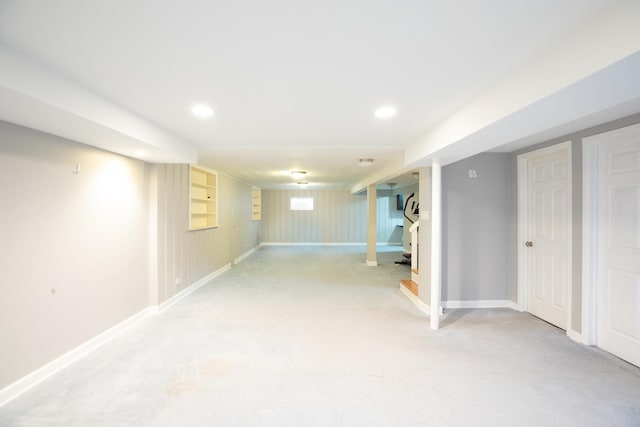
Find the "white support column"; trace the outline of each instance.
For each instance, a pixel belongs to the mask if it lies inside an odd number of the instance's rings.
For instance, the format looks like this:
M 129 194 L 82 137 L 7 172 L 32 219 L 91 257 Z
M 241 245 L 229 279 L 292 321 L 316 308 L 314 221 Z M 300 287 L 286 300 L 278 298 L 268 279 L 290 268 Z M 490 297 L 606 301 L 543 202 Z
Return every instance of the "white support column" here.
M 148 206 L 148 214 L 149 224 L 148 223 L 149 242 L 149 305 L 156 308 L 159 304 L 159 279 L 158 275 L 159 263 L 158 238 L 158 175 L 158 164 L 149 164 L 148 182 L 149 193 Z
M 430 282 L 431 278 L 431 213 L 431 169 L 426 167 L 421 167 L 419 170 L 419 189 L 418 193 L 419 207 L 419 218 L 417 222 L 419 223 L 418 234 L 418 240 L 416 244 L 416 249 L 418 253 L 418 261 L 419 275 L 417 281 L 419 285 L 419 292 L 418 297 L 425 305 L 430 306 L 431 288 Z
M 431 289 L 430 308 L 431 312 L 430 319 L 430 328 L 434 330 L 439 329 L 439 317 L 441 301 L 441 285 L 442 243 L 441 245 L 442 235 L 441 198 L 441 165 L 439 159 L 433 159 L 432 164 L 432 181 L 431 232 Z
M 366 266 L 377 266 L 377 250 L 376 246 L 377 242 L 377 192 L 376 185 L 372 184 L 367 187 L 367 249 Z

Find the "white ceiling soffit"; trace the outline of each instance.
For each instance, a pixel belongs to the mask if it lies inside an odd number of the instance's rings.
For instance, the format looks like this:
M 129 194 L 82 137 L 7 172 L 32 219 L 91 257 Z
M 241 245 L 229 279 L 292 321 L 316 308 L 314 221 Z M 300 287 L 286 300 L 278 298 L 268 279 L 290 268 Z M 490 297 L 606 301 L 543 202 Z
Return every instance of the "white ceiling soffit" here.
M 553 139 L 591 126 L 627 116 L 640 111 L 640 85 L 637 80 L 640 75 L 640 52 L 639 52 L 551 95 L 527 106 L 503 119 L 484 127 L 472 135 L 440 149 L 431 157 L 438 157 L 444 160 L 443 165 L 486 151 L 501 152 L 511 152 L 535 143 Z
M 296 181 L 291 175 L 290 171 L 301 170 L 307 172 L 306 176 L 300 180 L 309 182 L 308 189 L 349 189 L 351 183 L 363 180 L 368 176 L 387 169 L 397 170 L 403 164 L 403 150 L 398 147 L 310 146 L 220 146 L 210 149 L 206 148 L 200 149 L 199 162 L 243 181 L 254 184 L 258 183 L 261 189 L 297 189 Z M 358 167 L 358 158 L 373 158 L 375 162 L 369 167 Z
M 136 115 L 32 61 L 12 51 L 5 46 L 0 46 L 0 119 L 114 152 L 130 157 L 137 157 L 149 162 L 162 163 L 195 163 L 197 159 L 197 149 Z
M 506 151 L 561 136 L 576 130 L 577 125 L 588 127 L 635 113 L 640 102 L 640 24 L 640 2 L 624 1 L 574 33 L 572 37 L 558 42 L 551 49 L 529 63 L 519 71 L 502 80 L 412 143 L 408 145 L 405 154 L 408 166 L 429 166 L 432 158 L 438 158 L 445 164 L 486 151 Z

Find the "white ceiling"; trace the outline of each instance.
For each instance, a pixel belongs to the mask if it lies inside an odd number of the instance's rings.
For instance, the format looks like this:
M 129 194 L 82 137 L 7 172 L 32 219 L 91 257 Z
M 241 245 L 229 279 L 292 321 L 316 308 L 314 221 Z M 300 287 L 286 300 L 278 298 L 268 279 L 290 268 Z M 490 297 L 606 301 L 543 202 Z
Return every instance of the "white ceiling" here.
M 328 0 L 313 3 L 296 0 L 269 1 L 115 0 L 105 2 L 81 0 L 0 0 L 0 43 L 40 71 L 56 75 L 144 121 L 173 139 L 198 148 L 198 162 L 264 188 L 289 188 L 293 179 L 282 172 L 297 169 L 308 170 L 308 180 L 318 188 L 351 188 L 374 176 L 382 178 L 410 170 L 404 149 L 480 95 L 595 20 L 621 0 L 418 0 L 412 1 Z M 394 104 L 398 110 L 397 118 L 384 122 L 373 119 L 373 109 L 382 104 Z M 189 111 L 194 103 L 211 104 L 216 114 L 208 119 L 196 119 Z M 0 118 L 33 126 L 33 117 L 23 117 L 9 107 Z M 374 168 L 356 168 L 358 158 L 375 158 Z M 74 138 L 91 144 L 91 134 L 84 141 L 80 131 Z M 46 131 L 67 135 L 39 124 Z M 60 93 L 55 103 L 65 103 Z

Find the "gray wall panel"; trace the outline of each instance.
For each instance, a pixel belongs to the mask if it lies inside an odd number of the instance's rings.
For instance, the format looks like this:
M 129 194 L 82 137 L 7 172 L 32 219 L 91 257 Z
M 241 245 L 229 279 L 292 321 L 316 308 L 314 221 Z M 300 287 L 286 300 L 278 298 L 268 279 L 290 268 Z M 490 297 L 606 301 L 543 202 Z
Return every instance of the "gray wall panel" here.
M 442 300 L 507 300 L 509 293 L 508 278 L 509 206 L 509 170 L 509 155 L 500 153 L 485 153 L 445 166 L 442 173 L 443 185 L 443 279 Z M 477 178 L 469 178 L 468 173 L 470 169 L 477 171 Z

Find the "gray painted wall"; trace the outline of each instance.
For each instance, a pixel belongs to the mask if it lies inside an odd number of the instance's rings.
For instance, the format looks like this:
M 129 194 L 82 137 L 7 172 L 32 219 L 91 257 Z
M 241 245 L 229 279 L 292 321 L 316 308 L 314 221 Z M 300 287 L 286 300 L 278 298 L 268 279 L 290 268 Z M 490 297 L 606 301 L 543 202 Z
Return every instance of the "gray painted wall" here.
M 145 192 L 145 163 L 0 121 L 0 269 L 2 276 L 0 283 L 0 389 L 136 313 L 148 306 L 148 245 L 147 199 Z M 80 174 L 71 173 L 76 164 L 82 165 Z
M 189 169 L 187 165 L 153 165 L 43 133 L 0 121 L 0 271 L 4 272 L 0 285 L 0 390 L 15 381 L 151 305 L 162 303 L 193 283 L 229 263 L 259 243 L 261 222 L 251 221 L 251 186 L 223 174 L 219 175 L 220 201 L 220 228 L 188 232 Z M 76 164 L 82 165 L 79 175 L 71 173 Z
M 263 223 L 262 230 L 264 243 L 366 243 L 366 195 L 353 195 L 347 190 L 262 190 Z M 395 209 L 395 197 L 391 197 L 391 192 L 383 191 L 377 199 L 377 242 L 399 244 L 401 239 L 401 231 L 397 226 L 402 224 L 402 212 Z M 310 197 L 314 197 L 314 211 L 290 211 L 290 197 Z
M 447 165 L 442 169 L 443 201 L 443 252 L 442 299 L 458 301 L 475 300 L 505 300 L 509 298 L 509 217 L 510 199 L 509 188 L 511 181 L 510 158 L 508 154 L 494 153 L 485 153 Z M 477 178 L 469 178 L 468 173 L 470 169 L 477 171 Z

